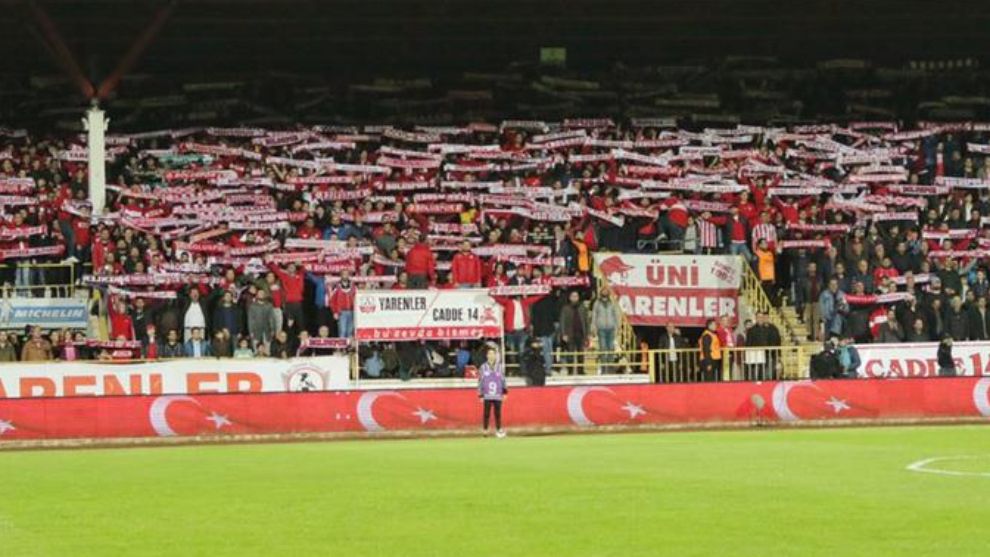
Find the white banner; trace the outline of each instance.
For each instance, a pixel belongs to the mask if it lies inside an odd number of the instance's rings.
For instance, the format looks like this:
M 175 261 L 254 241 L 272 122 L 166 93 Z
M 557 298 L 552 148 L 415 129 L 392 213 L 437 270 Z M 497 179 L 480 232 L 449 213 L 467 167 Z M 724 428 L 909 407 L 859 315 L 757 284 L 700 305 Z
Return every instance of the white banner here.
M 286 360 L 264 359 L 183 359 L 138 363 L 88 362 L 66 362 L 45 364 L 15 363 L 4 364 L 0 379 L 0 398 L 135 395 L 186 395 L 206 393 L 283 392 L 342 390 L 348 389 L 349 361 L 348 356 L 321 356 Z
M 15 297 L 0 299 L 0 329 L 22 329 L 26 326 L 37 325 L 43 328 L 87 328 L 89 315 L 86 300 L 71 298 L 21 298 Z
M 599 253 L 594 256 L 602 275 L 616 292 L 620 306 L 633 325 L 664 326 L 668 324 L 697 327 L 705 325 L 706 320 L 728 315 L 735 320 L 738 316 L 738 292 L 741 281 L 740 259 L 733 256 L 641 255 Z
M 501 306 L 490 297 L 486 289 L 459 289 L 455 290 L 365 291 L 358 291 L 355 302 L 355 336 L 360 341 L 412 341 L 424 339 L 445 340 L 498 337 L 502 335 Z
M 939 342 L 924 343 L 870 344 L 856 345 L 862 363 L 859 369 L 859 376 L 866 377 L 934 377 L 938 375 L 937 354 Z M 973 341 L 971 342 L 953 342 L 952 353 L 959 375 L 970 376 L 990 375 L 990 341 Z

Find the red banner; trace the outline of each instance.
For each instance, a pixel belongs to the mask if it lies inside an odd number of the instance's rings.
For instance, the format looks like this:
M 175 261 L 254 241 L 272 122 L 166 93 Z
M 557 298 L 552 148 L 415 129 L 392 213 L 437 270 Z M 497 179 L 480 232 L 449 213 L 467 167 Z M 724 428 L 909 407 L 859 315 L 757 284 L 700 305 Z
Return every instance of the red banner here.
M 633 325 L 664 326 L 668 324 L 697 327 L 704 326 L 707 320 L 729 315 L 734 321 L 738 316 L 737 302 L 741 276 L 738 258 L 733 256 L 708 256 L 666 255 L 660 256 L 600 253 L 594 256 L 603 277 L 615 292 L 620 306 Z
M 472 429 L 480 426 L 481 410 L 475 389 L 413 389 L 269 394 L 185 395 L 14 399 L 0 399 L 0 439 L 96 438 L 362 431 Z M 507 427 L 546 427 L 707 423 L 794 422 L 805 420 L 864 420 L 946 418 L 990 418 L 990 378 L 931 378 L 927 379 L 810 381 L 710 384 L 583 386 L 512 389 L 504 409 Z

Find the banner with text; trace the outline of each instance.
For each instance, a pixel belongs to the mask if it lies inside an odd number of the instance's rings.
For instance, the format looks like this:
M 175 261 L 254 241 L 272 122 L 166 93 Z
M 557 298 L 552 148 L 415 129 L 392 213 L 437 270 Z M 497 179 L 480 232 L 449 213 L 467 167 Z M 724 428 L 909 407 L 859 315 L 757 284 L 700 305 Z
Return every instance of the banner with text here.
M 938 375 L 937 354 L 939 342 L 925 343 L 861 344 L 856 346 L 862 362 L 858 375 L 865 377 L 934 377 Z M 958 375 L 969 376 L 981 376 L 990 375 L 990 341 L 974 341 L 972 342 L 953 342 L 952 352 Z
M 486 289 L 457 289 L 459 290 L 358 291 L 355 302 L 355 336 L 360 341 L 395 341 L 476 339 L 502 336 L 501 306 L 490 297 Z
M 83 396 L 144 395 L 183 395 L 209 393 L 244 393 L 318 391 L 348 388 L 350 363 L 347 356 L 322 356 L 287 360 L 263 359 L 242 360 L 208 359 L 184 359 L 137 363 L 89 362 L 63 362 L 44 365 L 32 363 L 5 363 L 0 378 L 0 398 L 66 397 Z
M 633 325 L 664 326 L 668 324 L 696 327 L 704 326 L 707 319 L 730 315 L 734 322 L 738 317 L 738 293 L 741 281 L 740 259 L 733 256 L 650 255 L 616 254 L 602 253 L 594 256 L 602 275 L 616 293 L 621 308 Z
M 678 424 L 720 424 L 795 423 L 824 420 L 855 424 L 871 420 L 916 420 L 954 418 L 990 419 L 990 378 L 940 378 L 936 379 L 732 382 L 705 384 L 578 386 L 516 388 L 504 410 L 504 421 L 508 428 L 584 428 Z M 32 439 L 173 437 L 203 435 L 214 436 L 324 432 L 378 433 L 388 431 L 477 430 L 481 412 L 476 388 L 380 390 L 298 393 L 166 395 L 160 396 L 0 399 L 0 442 Z
M 88 324 L 89 314 L 86 300 L 71 298 L 31 298 L 13 297 L 0 300 L 0 329 L 22 329 L 26 326 L 37 325 L 43 328 L 86 328 Z

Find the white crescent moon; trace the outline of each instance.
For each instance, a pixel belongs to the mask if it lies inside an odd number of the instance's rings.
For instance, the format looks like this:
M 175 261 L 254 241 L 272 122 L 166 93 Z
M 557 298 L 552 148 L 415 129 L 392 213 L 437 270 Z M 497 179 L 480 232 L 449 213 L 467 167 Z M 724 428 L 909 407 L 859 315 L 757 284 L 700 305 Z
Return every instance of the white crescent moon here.
M 400 398 L 405 398 L 395 391 L 368 391 L 361 395 L 356 406 L 356 411 L 358 419 L 362 426 L 368 431 L 372 432 L 383 431 L 385 428 L 380 425 L 376 420 L 373 413 L 373 404 L 379 397 L 386 396 L 394 396 Z
M 586 416 L 583 406 L 583 400 L 586 394 L 595 391 L 600 391 L 612 393 L 612 390 L 604 387 L 596 386 L 590 387 L 578 387 L 572 388 L 567 398 L 567 408 L 568 414 L 573 423 L 579 426 L 592 426 L 597 425 Z
M 990 389 L 990 378 L 982 378 L 975 384 L 973 392 L 973 400 L 976 407 L 980 414 L 985 417 L 990 417 Z
M 811 384 L 810 380 L 804 380 L 800 381 L 782 381 L 775 386 L 772 392 L 772 407 L 779 418 L 783 421 L 796 421 L 801 419 L 789 408 L 788 398 L 789 392 L 794 388 L 803 385 Z
M 149 419 L 151 426 L 157 435 L 163 437 L 177 436 L 179 434 L 171 428 L 167 419 L 167 411 L 170 404 L 179 401 L 185 401 L 192 402 L 199 406 L 199 402 L 188 396 L 160 396 L 153 401 L 149 411 Z

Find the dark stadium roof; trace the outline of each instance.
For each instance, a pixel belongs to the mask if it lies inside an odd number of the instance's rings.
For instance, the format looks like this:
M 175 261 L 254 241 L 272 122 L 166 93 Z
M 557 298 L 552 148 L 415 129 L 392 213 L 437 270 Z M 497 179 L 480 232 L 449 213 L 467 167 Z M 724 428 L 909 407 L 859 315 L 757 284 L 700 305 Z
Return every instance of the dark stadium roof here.
M 43 19 L 47 16 L 87 76 L 97 83 L 110 73 L 163 6 L 173 5 L 159 32 L 133 66 L 132 71 L 210 75 L 230 71 L 279 70 L 327 73 L 407 68 L 411 71 L 499 67 L 512 60 L 535 59 L 538 46 L 568 46 L 568 61 L 589 65 L 626 61 L 634 63 L 726 54 L 757 54 L 815 59 L 842 56 L 859 56 L 877 59 L 978 55 L 990 46 L 990 2 L 967 0 L 922 1 L 812 0 L 604 0 L 443 0 L 187 0 L 168 2 L 113 0 L 0 0 L 0 72 L 41 72 L 57 69 Z

